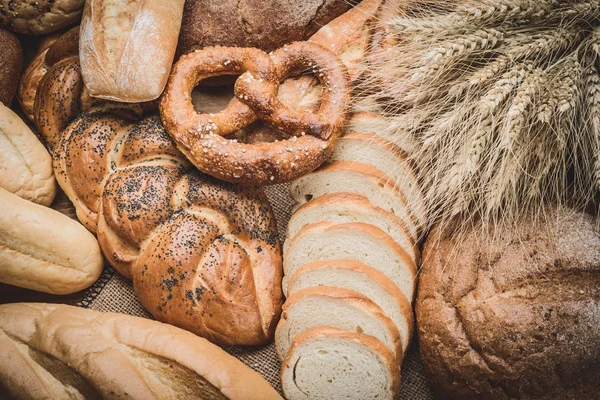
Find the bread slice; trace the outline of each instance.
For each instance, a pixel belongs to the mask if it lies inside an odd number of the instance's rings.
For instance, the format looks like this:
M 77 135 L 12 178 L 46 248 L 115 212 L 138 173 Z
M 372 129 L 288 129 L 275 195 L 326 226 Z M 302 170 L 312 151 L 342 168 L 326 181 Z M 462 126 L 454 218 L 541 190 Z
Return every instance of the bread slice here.
M 317 399 L 327 400 L 334 399 L 395 399 L 399 393 L 400 383 L 400 373 L 399 366 L 390 350 L 374 337 L 326 327 L 316 327 L 303 332 L 296 337 L 282 365 L 281 378 L 284 395 L 288 400 Z
M 321 196 L 304 204 L 294 212 L 289 221 L 287 229 L 287 237 L 292 238 L 305 226 L 312 223 L 327 221 L 335 223 L 358 222 L 374 225 L 388 234 L 418 263 L 421 256 L 416 242 L 416 238 L 411 236 L 404 222 L 394 214 L 371 204 L 366 197 L 352 193 L 340 192 Z
M 333 260 L 331 261 L 321 261 L 305 264 L 291 277 L 288 286 L 288 292 L 290 296 L 299 291 L 312 287 L 328 286 L 351 290 L 362 294 L 374 302 L 396 325 L 400 333 L 404 353 L 406 352 L 413 334 L 414 321 L 412 309 L 408 299 L 390 279 L 375 269 L 365 264 L 351 260 Z
M 393 143 L 410 155 L 414 154 L 418 148 L 418 144 L 414 139 L 412 135 L 399 133 L 397 130 L 390 130 L 390 120 L 375 112 L 370 112 L 366 111 L 354 113 L 348 121 L 345 128 L 345 133 L 360 132 L 374 134 Z
M 416 278 L 416 264 L 405 251 L 387 234 L 375 226 L 362 223 L 355 223 L 335 224 L 327 222 L 321 222 L 306 226 L 288 243 L 284 252 L 284 269 L 283 290 L 287 296 L 288 282 L 292 275 L 303 265 L 310 262 L 346 259 L 358 261 L 368 265 L 380 271 L 394 282 L 409 300 L 413 300 Z
M 275 348 L 281 360 L 286 356 L 293 340 L 300 333 L 308 329 L 319 326 L 328 326 L 356 333 L 363 333 L 375 337 L 388 347 L 397 358 L 400 364 L 403 356 L 401 338 L 398 329 L 392 320 L 375 303 L 365 296 L 355 291 L 333 287 L 320 286 L 301 290 L 289 297 L 283 307 L 282 316 L 275 333 Z
M 426 225 L 426 217 L 423 196 L 420 189 L 410 161 L 407 154 L 399 147 L 375 134 L 365 133 L 349 133 L 339 139 L 332 155 L 329 159 L 330 162 L 341 161 L 351 161 L 370 165 L 385 173 L 399 188 L 407 200 L 408 206 L 412 211 L 420 225 Z
M 393 213 L 403 220 L 412 237 L 418 237 L 418 221 L 414 219 L 407 206 L 406 200 L 393 181 L 371 165 L 346 161 L 339 161 L 328 164 L 313 172 L 294 180 L 290 187 L 290 194 L 297 204 L 303 204 L 315 198 L 328 194 L 340 192 L 348 192 L 358 194 L 368 198 L 373 205 Z

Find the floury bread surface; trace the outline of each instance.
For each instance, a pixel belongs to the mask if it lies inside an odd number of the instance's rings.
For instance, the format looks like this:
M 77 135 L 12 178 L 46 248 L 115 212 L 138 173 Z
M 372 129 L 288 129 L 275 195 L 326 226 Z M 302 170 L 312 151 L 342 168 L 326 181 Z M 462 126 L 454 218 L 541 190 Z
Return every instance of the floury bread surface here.
M 0 187 L 25 199 L 42 205 L 49 206 L 55 197 L 57 187 L 52 168 L 52 158 L 43 145 L 25 123 L 9 108 L 0 103 Z
M 0 397 L 22 399 L 121 399 L 126 398 L 143 400 L 162 399 L 209 399 L 213 400 L 232 399 L 238 400 L 281 399 L 275 390 L 256 372 L 208 341 L 183 330 L 155 321 L 121 314 L 105 313 L 63 305 L 32 303 L 18 303 L 0 306 Z
M 0 282 L 53 294 L 70 294 L 88 287 L 98 279 L 103 267 L 103 259 L 96 238 L 78 222 L 52 209 L 28 201 L 0 188 L 0 250 Z
M 139 102 L 153 100 L 160 96 L 166 84 L 175 54 L 183 10 L 183 0 L 142 0 L 138 1 L 116 0 L 88 0 L 85 5 L 80 32 L 80 59 L 83 78 L 86 86 L 91 96 L 111 100 L 127 102 Z

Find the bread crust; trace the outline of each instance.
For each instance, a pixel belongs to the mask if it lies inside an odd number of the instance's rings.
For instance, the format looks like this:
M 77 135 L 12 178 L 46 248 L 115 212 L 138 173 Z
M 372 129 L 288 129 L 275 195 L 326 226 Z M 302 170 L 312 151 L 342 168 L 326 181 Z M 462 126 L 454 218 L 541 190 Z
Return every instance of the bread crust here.
M 165 87 L 174 58 L 183 10 L 184 0 L 145 0 L 134 2 L 107 0 L 91 0 L 86 2 L 83 14 L 80 31 L 80 60 L 84 82 L 91 96 L 103 99 L 126 102 L 141 102 L 153 100 L 159 97 Z
M 8 386 L 9 393 L 20 397 L 44 397 L 39 391 L 45 391 L 49 397 L 56 398 L 70 380 L 79 376 L 92 387 L 96 395 L 105 398 L 123 397 L 142 398 L 169 398 L 184 396 L 197 385 L 195 380 L 208 381 L 208 387 L 218 391 L 213 398 L 241 399 L 282 399 L 275 390 L 257 373 L 229 354 L 205 340 L 181 329 L 148 319 L 113 313 L 104 313 L 63 305 L 32 303 L 18 303 L 0 306 L 0 346 L 3 355 L 0 359 L 0 380 Z M 44 373 L 31 373 L 42 370 L 44 364 L 36 365 L 35 361 L 14 347 L 17 340 L 24 346 L 63 362 L 67 367 L 60 371 L 50 367 L 49 372 L 64 380 L 65 384 L 45 378 Z M 186 377 L 197 377 L 191 381 L 169 373 L 169 366 L 187 370 Z M 145 366 L 152 365 L 152 359 L 165 367 L 166 371 L 158 372 Z
M 51 157 L 43 145 L 25 123 L 10 109 L 0 103 L 0 146 L 3 150 L 0 154 L 0 187 L 25 199 L 42 205 L 49 206 L 55 197 L 57 188 L 53 173 Z
M 19 40 L 12 34 L 4 30 L 0 29 L 0 58 L 0 102 L 10 108 L 16 93 L 21 74 L 23 59 L 23 52 Z M 0 15 L 2 15 L 1 8 L 0 9 Z
M 54 210 L 23 199 L 5 190 L 0 188 L 0 226 L 0 282 L 53 294 L 70 294 L 88 287 L 98 279 L 103 268 L 104 262 L 97 242 L 93 235 L 76 221 Z
M 40 36 L 48 34 L 59 30 L 70 25 L 74 24 L 80 19 L 85 0 L 48 0 L 26 1 L 0 0 L 0 24 L 17 33 Z
M 421 354 L 435 391 L 450 399 L 569 398 L 586 398 L 600 389 L 600 236 L 594 217 L 567 209 L 550 209 L 539 215 L 527 215 L 516 226 L 483 228 L 477 226 L 462 235 L 455 235 L 452 225 L 446 229 L 434 228 L 425 245 L 416 306 Z

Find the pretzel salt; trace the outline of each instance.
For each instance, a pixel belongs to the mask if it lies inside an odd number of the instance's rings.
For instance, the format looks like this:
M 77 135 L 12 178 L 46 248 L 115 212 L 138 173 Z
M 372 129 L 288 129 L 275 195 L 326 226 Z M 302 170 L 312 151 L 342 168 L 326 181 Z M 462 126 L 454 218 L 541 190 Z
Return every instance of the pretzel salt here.
M 349 79 L 345 66 L 336 56 L 318 45 L 306 42 L 295 42 L 274 52 L 271 57 L 257 49 L 210 47 L 182 56 L 175 66 L 160 103 L 161 116 L 166 129 L 193 164 L 202 171 L 226 181 L 250 184 L 269 184 L 290 181 L 315 169 L 331 155 L 334 143 L 342 132 L 349 100 Z M 324 87 L 320 108 L 316 113 L 292 111 L 277 99 L 278 84 L 288 77 L 308 70 L 313 73 Z M 241 74 L 234 85 L 235 96 L 226 109 L 216 114 L 196 114 L 191 101 L 191 90 L 203 79 L 224 74 Z M 224 137 L 248 125 L 260 118 L 291 137 L 286 140 L 264 143 L 242 143 Z

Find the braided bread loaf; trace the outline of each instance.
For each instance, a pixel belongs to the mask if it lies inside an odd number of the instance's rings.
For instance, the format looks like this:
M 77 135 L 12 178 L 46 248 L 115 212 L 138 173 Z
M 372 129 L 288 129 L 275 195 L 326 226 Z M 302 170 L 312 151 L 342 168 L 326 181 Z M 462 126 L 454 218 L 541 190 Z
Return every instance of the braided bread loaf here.
M 127 105 L 103 101 L 87 101 L 76 55 L 54 63 L 41 81 L 37 91 L 34 114 L 39 129 L 52 149 L 57 180 L 76 207 L 78 217 L 91 231 L 96 232 L 102 249 L 109 262 L 122 274 L 133 281 L 134 289 L 141 302 L 157 319 L 183 328 L 222 344 L 263 344 L 271 339 L 281 308 L 281 255 L 274 216 L 264 193 L 257 188 L 243 188 L 220 182 L 193 170 L 165 131 L 157 115 L 138 120 L 148 105 Z

